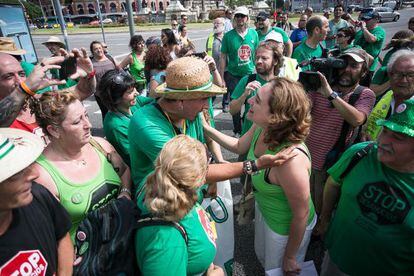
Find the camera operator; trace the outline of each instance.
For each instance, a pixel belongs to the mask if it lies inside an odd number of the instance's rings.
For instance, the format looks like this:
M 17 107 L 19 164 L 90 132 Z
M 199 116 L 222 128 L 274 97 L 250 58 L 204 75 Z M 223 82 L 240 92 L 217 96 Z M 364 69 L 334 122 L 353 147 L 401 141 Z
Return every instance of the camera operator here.
M 360 28 L 355 37 L 354 44 L 359 46 L 363 49 L 374 58 L 374 60 L 366 76 L 360 84 L 369 87 L 371 82 L 372 77 L 376 68 L 378 64 L 379 58 L 386 36 L 386 32 L 382 27 L 378 25 L 379 21 L 379 16 L 378 12 L 371 11 L 366 13 L 361 14 L 361 20 L 363 21 L 358 21 L 356 25 Z
M 344 68 L 337 71 L 338 77 L 331 86 L 323 74 L 318 72 L 321 82 L 321 87 L 316 91 L 309 93 L 309 96 L 312 102 L 312 125 L 306 143 L 311 153 L 312 159 L 311 192 L 317 213 L 320 213 L 322 205 L 323 187 L 327 177 L 326 171 L 329 169 L 330 163 L 336 162 L 331 157 L 335 152 L 339 154 L 335 157 L 338 158 L 341 152 L 345 151 L 346 145 L 352 144 L 354 130 L 364 124 L 375 102 L 375 95 L 370 89 L 359 85 L 359 81 L 365 76 L 372 61 L 372 58 L 364 50 L 355 48 L 344 52 L 339 58 L 344 59 L 348 65 Z M 346 128 L 343 127 L 344 124 L 349 126 Z

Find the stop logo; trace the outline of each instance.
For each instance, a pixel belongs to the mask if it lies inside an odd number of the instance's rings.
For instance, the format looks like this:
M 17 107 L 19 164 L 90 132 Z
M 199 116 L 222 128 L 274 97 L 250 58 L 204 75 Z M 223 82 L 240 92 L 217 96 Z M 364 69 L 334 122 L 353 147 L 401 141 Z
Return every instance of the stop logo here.
M 41 276 L 46 275 L 47 265 L 48 265 L 44 257 L 39 250 L 32 250 L 28 251 L 21 251 L 0 268 L 0 276 Z

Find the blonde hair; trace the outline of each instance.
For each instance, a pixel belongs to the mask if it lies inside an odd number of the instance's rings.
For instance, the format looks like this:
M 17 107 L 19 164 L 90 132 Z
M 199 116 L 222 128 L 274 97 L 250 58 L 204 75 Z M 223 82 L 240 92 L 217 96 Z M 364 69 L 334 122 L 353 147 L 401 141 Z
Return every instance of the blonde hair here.
M 271 114 L 269 120 L 269 124 L 266 130 L 264 141 L 273 150 L 283 142 L 298 143 L 303 142 L 309 134 L 311 122 L 311 103 L 301 84 L 295 81 L 285 78 L 277 77 L 267 84 L 270 90 L 269 105 Z
M 145 203 L 147 207 L 154 216 L 171 221 L 179 221 L 187 214 L 197 201 L 197 197 L 196 188 L 204 183 L 207 170 L 207 162 L 206 149 L 202 143 L 185 135 L 178 135 L 166 143 L 160 153 L 156 161 L 155 171 L 147 177 Z
M 47 135 L 50 135 L 47 130 L 48 125 L 60 126 L 64 120 L 67 114 L 67 107 L 72 103 L 79 100 L 75 94 L 69 90 L 64 90 L 48 92 L 44 93 L 39 99 L 31 98 L 30 103 L 31 112 L 35 114 L 36 121 L 42 129 Z

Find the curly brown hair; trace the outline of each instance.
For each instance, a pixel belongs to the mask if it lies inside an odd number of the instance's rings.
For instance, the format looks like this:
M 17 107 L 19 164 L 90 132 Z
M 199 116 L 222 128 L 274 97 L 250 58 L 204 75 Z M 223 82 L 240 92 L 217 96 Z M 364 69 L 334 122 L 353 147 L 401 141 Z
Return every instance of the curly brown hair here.
M 148 71 L 155 69 L 158 70 L 165 70 L 167 66 L 172 60 L 172 59 L 168 50 L 168 49 L 158 45 L 151 45 L 148 49 L 148 50 L 144 59 L 145 59 L 145 70 Z
M 281 144 L 285 142 L 293 143 L 294 144 L 303 142 L 305 140 L 309 133 L 311 122 L 311 103 L 302 85 L 298 82 L 285 78 L 276 77 L 265 86 L 270 91 L 269 103 L 270 111 L 269 124 L 266 129 L 264 141 L 269 147 L 269 149 L 273 150 Z
M 36 121 L 42 129 L 44 133 L 50 136 L 50 134 L 47 130 L 47 126 L 52 125 L 56 126 L 60 126 L 64 120 L 66 116 L 67 112 L 67 106 L 75 101 L 79 100 L 77 96 L 72 92 L 68 90 L 62 90 L 58 91 L 55 91 L 43 93 L 40 99 L 31 98 L 30 105 L 31 113 L 36 115 Z

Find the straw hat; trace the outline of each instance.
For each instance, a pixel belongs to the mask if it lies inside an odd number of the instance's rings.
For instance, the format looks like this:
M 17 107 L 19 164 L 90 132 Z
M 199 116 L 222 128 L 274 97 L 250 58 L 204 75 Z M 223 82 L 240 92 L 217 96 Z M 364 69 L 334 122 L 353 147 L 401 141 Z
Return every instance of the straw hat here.
M 0 37 L 0 52 L 12 55 L 22 55 L 26 54 L 26 51 L 22 49 L 17 48 L 17 47 L 13 39 L 14 38 L 6 37 Z
M 54 36 L 50 36 L 47 41 L 46 41 L 41 44 L 45 45 L 51 43 L 57 44 L 61 47 L 59 48 L 65 48 L 65 44 L 58 38 L 60 37 Z
M 6 128 L 0 128 L 0 183 L 24 169 L 34 162 L 42 152 L 44 148 L 44 144 L 39 137 L 29 132 L 18 129 Z
M 199 99 L 209 97 L 226 93 L 226 89 L 213 84 L 208 64 L 200 58 L 192 57 L 182 57 L 169 63 L 166 70 L 166 82 L 158 86 L 155 90 L 156 96 L 172 99 Z

